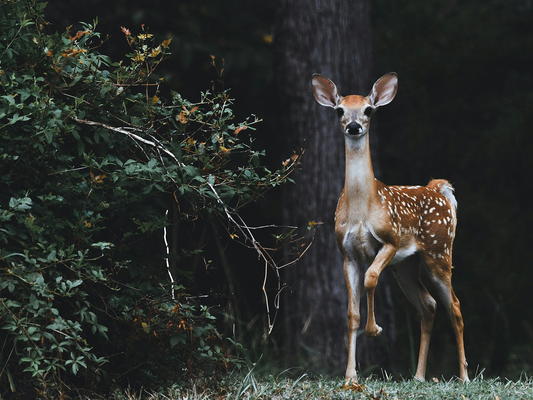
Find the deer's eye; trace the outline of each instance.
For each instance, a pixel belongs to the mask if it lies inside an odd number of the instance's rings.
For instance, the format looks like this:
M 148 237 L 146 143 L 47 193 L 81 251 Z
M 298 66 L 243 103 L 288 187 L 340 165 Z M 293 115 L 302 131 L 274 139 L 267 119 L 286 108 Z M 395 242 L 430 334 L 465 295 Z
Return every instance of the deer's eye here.
M 338 116 L 339 117 L 343 116 L 344 112 L 345 111 L 341 108 L 336 108 L 335 110 Z
M 370 117 L 372 113 L 372 111 L 373 111 L 371 107 L 367 107 L 364 111 L 364 115 L 368 117 Z

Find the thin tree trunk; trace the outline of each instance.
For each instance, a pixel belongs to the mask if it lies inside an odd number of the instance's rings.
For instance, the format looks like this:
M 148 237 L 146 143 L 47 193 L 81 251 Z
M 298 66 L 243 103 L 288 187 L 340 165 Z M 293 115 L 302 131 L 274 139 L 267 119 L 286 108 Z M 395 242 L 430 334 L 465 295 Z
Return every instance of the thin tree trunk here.
M 286 149 L 306 148 L 302 168 L 294 177 L 297 185 L 287 185 L 284 195 L 283 216 L 285 224 L 306 226 L 309 221 L 323 222 L 313 246 L 300 263 L 286 272 L 285 280 L 291 288 L 291 294 L 284 297 L 282 306 L 285 311 L 285 344 L 289 363 L 308 366 L 317 372 L 342 374 L 346 366 L 347 354 L 347 295 L 344 280 L 341 255 L 336 244 L 334 234 L 334 213 L 344 180 L 344 140 L 333 112 L 318 105 L 313 98 L 310 81 L 313 73 L 322 73 L 337 82 L 341 94 L 368 94 L 375 76 L 371 75 L 371 50 L 369 0 L 281 0 L 275 30 L 276 87 L 279 97 L 280 135 L 278 139 Z M 394 329 L 390 292 L 385 274 L 380 280 L 376 294 L 376 315 L 378 322 L 384 329 L 381 339 L 366 339 L 362 334 L 358 339 L 358 363 L 362 369 L 374 365 L 390 370 Z M 375 132 L 372 132 L 371 145 L 375 151 Z M 366 303 L 362 303 L 362 312 L 366 314 Z M 362 326 L 366 320 L 367 315 L 362 315 Z

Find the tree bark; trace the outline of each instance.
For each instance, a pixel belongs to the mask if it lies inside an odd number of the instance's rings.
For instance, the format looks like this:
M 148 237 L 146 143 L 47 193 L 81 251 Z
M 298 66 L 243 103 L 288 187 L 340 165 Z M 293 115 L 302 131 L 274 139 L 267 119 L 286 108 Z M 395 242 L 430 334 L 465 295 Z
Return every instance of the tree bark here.
M 367 95 L 376 77 L 372 72 L 370 25 L 370 0 L 281 0 L 275 28 L 275 77 L 279 103 L 279 142 L 287 149 L 305 148 L 302 169 L 294 177 L 297 185 L 287 185 L 283 197 L 283 220 L 288 225 L 307 226 L 309 221 L 323 222 L 312 247 L 299 264 L 285 271 L 285 280 L 292 290 L 283 299 L 286 354 L 290 365 L 304 365 L 316 372 L 342 374 L 346 366 L 347 356 L 347 295 L 344 279 L 341 255 L 337 247 L 334 234 L 334 211 L 343 186 L 345 165 L 344 139 L 333 111 L 319 106 L 312 95 L 311 80 L 312 73 L 320 73 L 334 80 L 342 95 L 353 94 Z M 390 292 L 385 274 L 381 276 L 376 295 L 376 319 L 384 329 L 381 339 L 367 339 L 363 334 L 358 337 L 358 366 L 360 370 L 373 366 L 389 370 L 392 365 L 394 322 Z M 366 302 L 363 298 L 361 324 L 363 328 L 366 321 Z M 375 128 L 371 135 L 371 148 L 376 149 Z M 379 175 L 374 163 L 375 174 Z

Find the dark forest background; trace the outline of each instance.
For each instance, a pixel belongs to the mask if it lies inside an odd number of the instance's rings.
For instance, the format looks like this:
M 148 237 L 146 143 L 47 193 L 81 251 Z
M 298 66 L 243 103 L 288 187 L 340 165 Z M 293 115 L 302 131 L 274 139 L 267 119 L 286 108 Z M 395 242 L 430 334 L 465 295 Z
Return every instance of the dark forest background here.
M 447 178 L 456 188 L 459 222 L 454 250 L 454 288 L 461 302 L 465 325 L 465 345 L 471 374 L 485 370 L 485 374 L 516 378 L 522 373 L 533 374 L 533 270 L 529 259 L 533 218 L 529 177 L 533 171 L 532 145 L 533 69 L 533 2 L 516 0 L 435 0 L 376 0 L 371 2 L 372 81 L 391 70 L 399 74 L 399 90 L 396 100 L 377 114 L 377 162 L 380 167 L 380 179 L 387 184 L 425 184 L 432 178 Z M 68 26 L 98 18 L 97 30 L 111 37 L 100 51 L 118 59 L 129 49 L 120 29 L 122 25 L 139 34 L 142 23 L 161 40 L 171 37 L 171 58 L 161 66 L 160 73 L 169 87 L 192 101 L 218 76 L 210 64 L 212 54 L 225 62 L 225 83 L 236 100 L 235 113 L 241 119 L 253 113 L 263 119 L 256 134 L 258 145 L 267 149 L 268 160 L 278 164 L 288 151 L 279 147 L 282 138 L 278 126 L 274 70 L 275 22 L 278 3 L 253 0 L 152 1 L 112 0 L 52 0 L 45 13 L 53 28 L 62 31 Z M 225 252 L 230 269 L 197 270 L 197 290 L 225 295 L 215 300 L 225 309 L 231 302 L 244 343 L 252 358 L 263 354 L 264 362 L 282 360 L 284 318 L 278 317 L 274 333 L 267 338 L 264 329 L 264 308 L 261 290 L 263 276 L 254 254 L 229 246 Z M 414 371 L 419 329 L 414 310 L 391 279 L 396 326 L 395 371 L 407 377 Z M 428 375 L 457 374 L 455 347 L 449 323 L 441 306 L 436 318 L 428 366 Z M 258 205 L 250 207 L 249 224 L 280 223 L 282 203 L 280 191 L 271 191 Z M 349 94 L 352 89 L 341 84 L 349 78 L 334 76 L 342 94 Z

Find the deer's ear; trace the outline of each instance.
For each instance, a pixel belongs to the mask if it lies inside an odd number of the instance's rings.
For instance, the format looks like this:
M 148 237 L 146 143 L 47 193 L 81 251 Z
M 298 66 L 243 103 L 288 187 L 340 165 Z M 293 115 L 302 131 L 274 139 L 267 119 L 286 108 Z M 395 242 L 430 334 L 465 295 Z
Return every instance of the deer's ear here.
M 397 92 L 398 85 L 398 81 L 397 74 L 392 72 L 383 76 L 374 83 L 371 93 L 368 96 L 373 106 L 376 107 L 382 106 L 390 103 L 394 98 Z
M 336 107 L 341 97 L 338 93 L 336 86 L 331 80 L 324 76 L 319 74 L 314 74 L 312 77 L 312 81 L 313 93 L 315 98 L 317 102 L 323 106 L 330 107 Z

